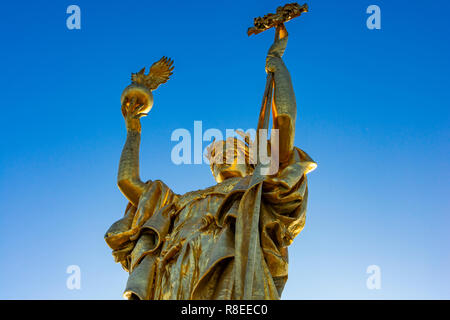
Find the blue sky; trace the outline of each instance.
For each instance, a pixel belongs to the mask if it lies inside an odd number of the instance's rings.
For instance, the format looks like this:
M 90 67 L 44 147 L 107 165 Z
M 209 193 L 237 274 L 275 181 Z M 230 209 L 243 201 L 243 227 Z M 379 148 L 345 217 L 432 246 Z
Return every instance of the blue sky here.
M 127 1 L 32 1 L 2 3 L 1 18 L 0 84 L 2 96 L 0 175 L 0 299 L 120 299 L 128 275 L 114 262 L 103 236 L 109 225 L 122 216 L 126 201 L 116 187 L 116 171 L 126 132 L 120 110 L 120 94 L 129 81 L 130 74 L 166 55 L 176 60 L 173 78 L 154 93 L 155 104 L 148 117 L 142 120 L 141 173 L 142 179 L 162 179 L 178 194 L 212 185 L 214 181 L 207 165 L 173 165 L 169 155 L 175 143 L 170 141 L 171 132 L 179 127 L 193 130 L 194 120 L 201 120 L 204 128 L 253 128 L 256 124 L 265 83 L 265 55 L 273 39 L 273 30 L 248 39 L 246 32 L 254 17 L 273 11 L 284 1 Z M 447 1 L 323 1 L 311 0 L 309 13 L 287 24 L 290 35 L 285 61 L 292 75 L 299 110 L 296 128 L 296 144 L 318 162 L 318 169 L 309 175 L 309 197 L 306 227 L 290 248 L 290 272 L 283 299 L 450 299 L 449 182 L 449 157 L 450 57 L 448 16 L 450 5 Z M 71 3 L 81 7 L 81 30 L 67 30 L 66 9 Z M 381 269 L 381 290 L 369 290 L 366 286 L 366 267 L 377 264 Z M 381 7 L 381 30 L 368 30 L 366 9 L 371 3 Z M 81 267 L 81 290 L 68 290 L 66 269 L 70 264 Z

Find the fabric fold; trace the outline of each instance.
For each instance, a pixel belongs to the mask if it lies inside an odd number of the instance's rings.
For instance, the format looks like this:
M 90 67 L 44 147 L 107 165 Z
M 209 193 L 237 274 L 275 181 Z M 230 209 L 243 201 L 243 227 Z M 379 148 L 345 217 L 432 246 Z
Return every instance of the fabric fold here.
M 105 240 L 112 249 L 114 257 L 130 274 L 124 296 L 130 299 L 276 299 L 280 298 L 288 276 L 288 247 L 304 227 L 308 194 L 306 174 L 315 169 L 316 163 L 303 151 L 295 147 L 287 163 L 273 176 L 249 176 L 242 178 L 233 178 L 207 189 L 190 192 L 184 195 L 177 195 L 159 180 L 147 182 L 146 190 L 141 197 L 137 209 L 129 204 L 126 209 L 124 217 L 112 225 L 105 235 Z

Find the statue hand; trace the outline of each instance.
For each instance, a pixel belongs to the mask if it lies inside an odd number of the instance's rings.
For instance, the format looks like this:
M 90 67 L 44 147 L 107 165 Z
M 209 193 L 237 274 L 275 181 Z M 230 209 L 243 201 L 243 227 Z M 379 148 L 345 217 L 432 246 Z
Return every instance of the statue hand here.
M 134 131 L 141 132 L 141 129 L 140 118 L 146 116 L 147 114 L 141 112 L 145 107 L 145 105 L 137 105 L 135 97 L 130 100 L 132 101 L 125 101 L 122 106 L 122 114 L 124 117 L 126 125 L 127 131 Z
M 278 68 L 283 65 L 282 57 L 285 51 L 287 44 L 287 33 L 285 33 L 283 38 L 277 39 L 271 46 L 267 55 L 266 62 L 266 73 L 273 72 L 271 73 L 275 72 L 280 69 Z

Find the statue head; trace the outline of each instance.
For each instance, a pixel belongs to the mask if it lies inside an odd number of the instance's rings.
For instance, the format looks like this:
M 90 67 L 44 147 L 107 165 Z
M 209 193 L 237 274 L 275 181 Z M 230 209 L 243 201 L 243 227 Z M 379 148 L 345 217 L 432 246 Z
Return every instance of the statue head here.
M 207 151 L 207 158 L 209 159 L 211 170 L 216 182 L 220 183 L 229 178 L 240 177 L 244 177 L 253 173 L 256 163 L 251 151 L 251 145 L 249 138 L 244 141 L 234 137 L 230 137 L 225 141 L 221 140 L 212 142 Z M 245 136 L 238 132 L 240 134 L 246 138 L 250 137 Z

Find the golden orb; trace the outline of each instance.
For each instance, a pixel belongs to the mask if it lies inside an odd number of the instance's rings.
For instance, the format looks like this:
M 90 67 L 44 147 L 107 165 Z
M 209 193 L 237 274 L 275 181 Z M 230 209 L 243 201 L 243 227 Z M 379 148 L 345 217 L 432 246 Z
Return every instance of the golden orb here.
M 126 87 L 122 93 L 121 98 L 121 104 L 129 102 L 134 98 L 137 100 L 135 106 L 139 106 L 143 105 L 144 107 L 140 113 L 148 113 L 151 109 L 153 105 L 153 96 L 151 90 L 145 86 L 139 84 L 133 83 Z

